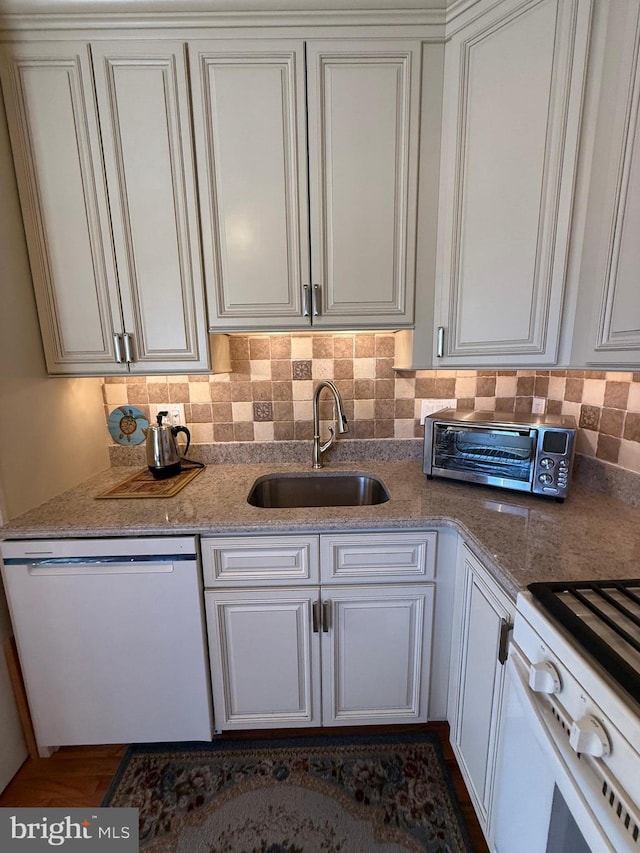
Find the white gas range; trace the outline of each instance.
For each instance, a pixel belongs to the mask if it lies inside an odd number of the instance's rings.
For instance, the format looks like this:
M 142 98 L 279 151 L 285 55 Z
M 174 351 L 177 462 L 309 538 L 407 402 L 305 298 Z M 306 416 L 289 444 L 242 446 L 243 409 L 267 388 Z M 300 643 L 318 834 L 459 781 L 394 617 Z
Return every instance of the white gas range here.
M 502 734 L 490 835 L 492 849 L 498 853 L 585 853 L 589 851 L 640 851 L 640 581 L 573 584 L 535 584 L 518 596 L 513 638 L 509 654 Z

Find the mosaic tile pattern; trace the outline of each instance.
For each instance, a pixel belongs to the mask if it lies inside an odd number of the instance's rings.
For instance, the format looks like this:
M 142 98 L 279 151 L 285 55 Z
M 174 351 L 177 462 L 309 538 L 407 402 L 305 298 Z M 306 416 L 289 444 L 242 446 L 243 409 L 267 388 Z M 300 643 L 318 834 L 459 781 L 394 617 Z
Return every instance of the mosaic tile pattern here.
M 317 381 L 332 379 L 342 395 L 350 429 L 340 440 L 421 437 L 424 429 L 419 421 L 420 400 L 430 398 L 456 398 L 459 410 L 480 409 L 530 413 L 534 396 L 544 398 L 548 413 L 573 415 L 580 426 L 577 451 L 640 473 L 640 373 L 589 371 L 504 371 L 444 370 L 401 372 L 393 370 L 395 337 L 392 333 L 364 333 L 360 334 L 274 335 L 235 335 L 231 337 L 232 373 L 215 375 L 109 377 L 104 379 L 105 418 L 114 407 L 127 403 L 137 406 L 147 415 L 149 403 L 185 403 L 185 419 L 195 443 L 250 441 L 310 440 L 312 436 L 312 394 Z M 321 418 L 329 423 L 333 417 L 333 405 L 328 395 L 321 400 Z

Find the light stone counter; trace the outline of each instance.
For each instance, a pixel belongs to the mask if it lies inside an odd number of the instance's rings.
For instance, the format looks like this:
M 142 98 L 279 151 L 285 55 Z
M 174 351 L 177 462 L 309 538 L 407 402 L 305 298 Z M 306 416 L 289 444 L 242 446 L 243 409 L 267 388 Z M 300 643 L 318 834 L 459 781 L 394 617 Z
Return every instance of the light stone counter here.
M 95 500 L 96 495 L 132 474 L 132 467 L 115 467 L 12 521 L 0 531 L 3 538 L 134 536 L 166 534 L 258 534 L 291 532 L 364 531 L 452 527 L 459 532 L 512 598 L 531 581 L 622 578 L 640 577 L 640 509 L 576 482 L 565 503 L 490 488 L 426 479 L 419 461 L 331 462 L 323 471 L 359 471 L 376 475 L 383 480 L 392 498 L 379 506 L 273 510 L 251 507 L 245 499 L 255 478 L 278 471 L 309 471 L 309 464 L 212 464 L 172 499 Z

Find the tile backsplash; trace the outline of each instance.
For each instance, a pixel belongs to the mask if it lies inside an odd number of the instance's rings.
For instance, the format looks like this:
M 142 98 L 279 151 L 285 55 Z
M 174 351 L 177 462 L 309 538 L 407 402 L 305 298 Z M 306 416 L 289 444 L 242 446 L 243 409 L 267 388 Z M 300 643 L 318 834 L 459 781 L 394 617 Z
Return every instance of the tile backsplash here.
M 340 439 L 401 438 L 422 437 L 423 428 L 419 420 L 421 399 L 456 399 L 458 407 L 530 413 L 534 396 L 545 398 L 548 413 L 573 415 L 580 426 L 577 451 L 640 473 L 640 373 L 592 371 L 514 371 L 464 370 L 401 371 L 393 370 L 395 337 L 392 332 L 327 334 L 232 335 L 230 339 L 232 373 L 211 375 L 106 377 L 104 383 L 105 418 L 117 406 L 130 403 L 149 415 L 149 404 L 184 403 L 186 423 L 195 443 L 253 441 L 308 440 L 312 438 L 312 392 L 318 380 L 332 379 L 340 390 L 351 430 Z M 332 402 L 328 394 L 322 398 L 321 417 L 332 418 Z

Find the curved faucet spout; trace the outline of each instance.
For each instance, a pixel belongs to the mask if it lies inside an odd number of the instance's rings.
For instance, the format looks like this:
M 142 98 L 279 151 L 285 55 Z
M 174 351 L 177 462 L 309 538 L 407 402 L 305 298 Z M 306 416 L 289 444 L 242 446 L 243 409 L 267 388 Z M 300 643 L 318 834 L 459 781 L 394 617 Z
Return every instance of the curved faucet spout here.
M 314 430 L 313 445 L 313 453 L 312 468 L 318 469 L 323 467 L 323 463 L 322 458 L 324 454 L 335 442 L 335 434 L 333 428 L 329 428 L 330 438 L 325 442 L 321 444 L 320 433 L 319 399 L 322 391 L 325 387 L 331 392 L 334 398 L 336 410 L 337 428 L 340 434 L 348 432 L 348 423 L 343 411 L 343 405 L 340 394 L 333 382 L 326 380 L 319 383 L 315 390 L 313 398 L 313 426 Z

